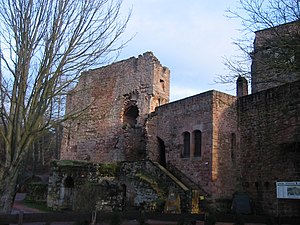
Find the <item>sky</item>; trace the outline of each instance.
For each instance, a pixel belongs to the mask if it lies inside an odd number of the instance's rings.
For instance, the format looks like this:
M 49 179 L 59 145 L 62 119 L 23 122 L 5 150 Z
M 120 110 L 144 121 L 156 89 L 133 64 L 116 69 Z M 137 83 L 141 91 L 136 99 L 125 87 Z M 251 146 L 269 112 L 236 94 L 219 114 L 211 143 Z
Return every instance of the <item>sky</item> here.
M 130 8 L 132 8 L 132 14 L 126 30 L 123 36 L 124 39 L 135 36 L 122 51 L 118 59 L 121 60 L 137 56 L 145 52 L 150 51 L 156 56 L 163 66 L 167 67 L 171 70 L 170 93 L 170 102 L 213 89 L 235 95 L 235 84 L 228 85 L 218 84 L 215 82 L 220 74 L 229 73 L 223 63 L 225 57 L 230 57 L 238 54 L 236 48 L 233 44 L 234 39 L 241 35 L 238 31 L 240 27 L 239 22 L 233 19 L 228 19 L 225 15 L 225 10 L 229 8 L 235 8 L 236 4 L 236 0 L 216 0 L 212 1 L 198 0 L 123 0 L 123 12 L 127 13 Z

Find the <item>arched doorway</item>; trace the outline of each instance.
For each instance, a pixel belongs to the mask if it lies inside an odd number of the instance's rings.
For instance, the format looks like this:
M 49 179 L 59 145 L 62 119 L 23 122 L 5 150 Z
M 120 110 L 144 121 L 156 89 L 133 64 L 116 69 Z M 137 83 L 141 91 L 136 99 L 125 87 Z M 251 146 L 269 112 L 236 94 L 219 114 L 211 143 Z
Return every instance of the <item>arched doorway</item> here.
M 139 110 L 137 106 L 136 105 L 132 105 L 128 107 L 124 110 L 123 119 L 123 124 L 133 128 L 137 123 L 137 118 L 139 115 Z
M 74 190 L 74 181 L 72 177 L 70 176 L 68 176 L 64 179 L 63 184 L 61 190 L 61 198 L 62 202 L 61 207 L 64 209 L 72 209 L 73 204 Z
M 166 167 L 166 154 L 164 141 L 161 138 L 157 137 L 158 141 L 159 149 L 159 163 L 164 167 Z

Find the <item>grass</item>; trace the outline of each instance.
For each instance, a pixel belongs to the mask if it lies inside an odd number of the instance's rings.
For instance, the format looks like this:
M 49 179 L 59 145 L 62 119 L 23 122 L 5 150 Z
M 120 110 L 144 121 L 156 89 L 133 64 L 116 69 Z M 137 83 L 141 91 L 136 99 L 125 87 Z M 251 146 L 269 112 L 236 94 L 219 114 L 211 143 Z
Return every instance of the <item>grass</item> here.
M 29 208 L 31 208 L 39 210 L 45 212 L 49 212 L 54 211 L 47 207 L 47 206 L 46 202 L 36 202 L 25 200 L 21 202 L 23 205 Z

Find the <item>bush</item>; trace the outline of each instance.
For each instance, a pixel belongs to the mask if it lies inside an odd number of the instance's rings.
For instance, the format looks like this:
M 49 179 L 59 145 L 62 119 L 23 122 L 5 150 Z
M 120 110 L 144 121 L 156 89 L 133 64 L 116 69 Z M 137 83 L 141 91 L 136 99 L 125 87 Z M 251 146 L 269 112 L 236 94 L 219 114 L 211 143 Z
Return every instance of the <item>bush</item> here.
M 109 224 L 112 225 L 121 225 L 122 224 L 122 220 L 119 214 L 118 213 L 114 213 L 111 219 Z
M 93 211 L 95 210 L 98 199 L 101 197 L 102 192 L 101 188 L 98 187 L 88 182 L 78 187 L 78 188 L 75 193 L 74 204 L 74 210 L 78 211 L 89 212 Z

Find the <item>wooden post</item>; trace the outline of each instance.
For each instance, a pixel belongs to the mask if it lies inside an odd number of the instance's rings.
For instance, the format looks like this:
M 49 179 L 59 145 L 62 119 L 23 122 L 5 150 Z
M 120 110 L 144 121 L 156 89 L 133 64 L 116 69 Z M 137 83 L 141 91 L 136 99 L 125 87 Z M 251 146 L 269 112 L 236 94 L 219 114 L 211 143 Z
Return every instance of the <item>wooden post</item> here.
M 21 211 L 19 213 L 18 225 L 23 225 L 23 217 L 24 213 L 25 212 Z

